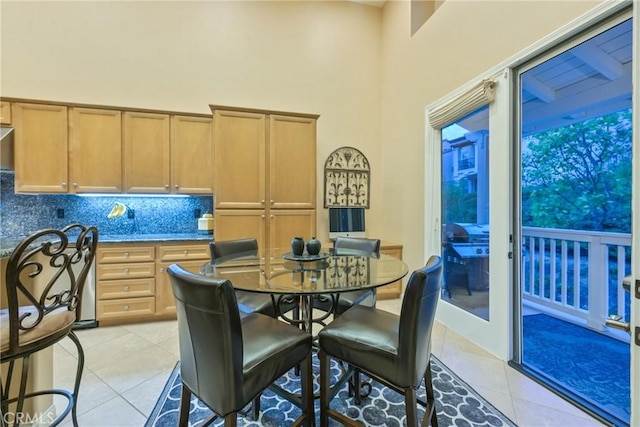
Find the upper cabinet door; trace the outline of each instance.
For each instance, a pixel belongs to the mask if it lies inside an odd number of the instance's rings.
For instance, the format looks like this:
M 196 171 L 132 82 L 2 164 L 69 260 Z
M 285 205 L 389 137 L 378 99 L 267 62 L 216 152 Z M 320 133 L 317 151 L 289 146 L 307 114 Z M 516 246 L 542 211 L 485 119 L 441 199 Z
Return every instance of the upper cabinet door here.
M 269 128 L 269 169 L 270 173 L 269 182 L 269 203 L 271 208 L 308 209 L 313 209 L 316 205 L 316 118 L 278 115 L 270 115 Z
M 214 172 L 215 204 L 216 208 L 231 208 L 235 209 L 260 208 L 265 208 L 266 148 L 266 115 L 252 112 L 219 110 L 214 110 Z
M 121 112 L 116 110 L 109 110 L 82 108 L 71 108 L 70 113 L 70 128 L 69 151 L 71 192 L 80 193 L 92 192 L 101 193 L 120 193 L 122 189 L 122 127 Z
M 14 150 L 15 158 L 15 192 L 44 193 L 68 193 L 68 138 L 67 107 L 58 105 L 19 103 L 13 103 L 12 119 L 15 130 Z
M 172 186 L 171 191 L 175 193 L 194 194 L 213 194 L 213 164 L 212 119 L 206 117 L 184 116 L 172 116 L 171 121 L 171 166 Z
M 124 112 L 124 192 L 151 193 L 170 193 L 170 124 L 169 115 L 163 114 L 136 112 Z

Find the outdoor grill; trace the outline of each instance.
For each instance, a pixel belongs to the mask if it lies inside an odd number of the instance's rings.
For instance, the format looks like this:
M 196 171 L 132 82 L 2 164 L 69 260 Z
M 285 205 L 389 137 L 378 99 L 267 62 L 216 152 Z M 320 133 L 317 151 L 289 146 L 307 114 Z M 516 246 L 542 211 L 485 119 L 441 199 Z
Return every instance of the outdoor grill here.
M 444 240 L 443 242 L 444 250 L 445 269 L 444 273 L 445 289 L 451 298 L 450 287 L 455 286 L 465 286 L 470 296 L 472 290 L 479 291 L 489 289 L 489 224 L 457 223 L 445 224 Z

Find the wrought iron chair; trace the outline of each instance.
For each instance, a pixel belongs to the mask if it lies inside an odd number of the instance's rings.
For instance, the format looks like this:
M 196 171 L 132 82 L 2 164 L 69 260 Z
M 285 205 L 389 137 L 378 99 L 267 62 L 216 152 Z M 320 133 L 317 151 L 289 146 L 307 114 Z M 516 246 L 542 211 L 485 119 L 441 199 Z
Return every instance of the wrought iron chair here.
M 319 332 L 319 347 L 321 395 L 320 400 L 320 413 L 321 426 L 327 426 L 329 416 L 347 425 L 357 425 L 354 421 L 330 408 L 329 403 L 338 390 L 331 390 L 329 376 L 329 358 L 333 357 L 350 365 L 391 388 L 404 394 L 407 420 L 406 426 L 417 426 L 417 403 L 426 407 L 425 419 L 430 420 L 432 426 L 437 426 L 434 395 L 431 379 L 430 357 L 431 353 L 431 334 L 440 293 L 442 278 L 442 259 L 437 256 L 432 256 L 424 267 L 413 272 L 408 282 L 403 299 L 401 311 L 399 316 L 377 309 L 360 305 L 354 306 Z M 426 402 L 419 401 L 415 392 L 424 378 L 427 398 Z
M 71 224 L 60 230 L 48 229 L 41 230 L 22 240 L 11 254 L 7 265 L 5 285 L 7 308 L 0 311 L 1 325 L 0 338 L 0 363 L 8 363 L 7 374 L 0 385 L 2 395 L 1 414 L 16 414 L 14 425 L 21 424 L 19 414 L 23 413 L 25 400 L 46 394 L 62 395 L 68 399 L 68 405 L 51 424 L 57 426 L 71 411 L 73 424 L 77 426 L 77 402 L 84 363 L 84 353 L 80 342 L 72 329 L 79 313 L 82 294 L 98 246 L 98 230 L 92 226 L 86 227 L 79 224 Z M 77 347 L 78 360 L 73 391 L 57 389 L 27 391 L 30 358 L 34 353 L 53 345 L 68 336 Z M 18 360 L 22 362 L 17 396 L 13 395 L 12 384 Z M 3 415 L 2 425 L 9 424 Z
M 311 360 L 312 336 L 293 326 L 263 314 L 253 313 L 241 316 L 233 287 L 228 280 L 213 279 L 191 273 L 174 264 L 167 269 L 175 298 L 179 331 L 180 353 L 180 370 L 182 382 L 182 391 L 179 418 L 179 426 L 187 426 L 192 392 L 215 413 L 202 425 L 207 425 L 217 417 L 224 417 L 225 426 L 236 426 L 237 413 L 253 400 L 253 418 L 257 420 L 259 413 L 260 394 L 268 387 L 276 387 L 273 382 L 295 366 L 301 365 L 301 398 L 296 398 L 282 390 L 281 393 L 301 408 L 303 413 L 296 422 L 314 425 L 313 388 Z

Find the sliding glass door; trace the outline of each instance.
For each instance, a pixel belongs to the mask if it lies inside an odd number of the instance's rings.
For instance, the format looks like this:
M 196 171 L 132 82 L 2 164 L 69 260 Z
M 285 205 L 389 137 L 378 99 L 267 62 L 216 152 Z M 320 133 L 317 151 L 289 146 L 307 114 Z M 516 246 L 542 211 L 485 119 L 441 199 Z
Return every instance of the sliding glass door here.
M 614 327 L 631 321 L 631 295 L 621 287 L 623 279 L 632 274 L 632 159 L 633 133 L 632 76 L 634 72 L 633 41 L 633 22 L 629 13 L 603 24 L 517 69 L 519 104 L 519 209 L 521 255 L 520 266 L 521 353 L 520 361 L 524 369 L 591 412 L 618 425 L 628 425 L 631 419 L 630 334 Z

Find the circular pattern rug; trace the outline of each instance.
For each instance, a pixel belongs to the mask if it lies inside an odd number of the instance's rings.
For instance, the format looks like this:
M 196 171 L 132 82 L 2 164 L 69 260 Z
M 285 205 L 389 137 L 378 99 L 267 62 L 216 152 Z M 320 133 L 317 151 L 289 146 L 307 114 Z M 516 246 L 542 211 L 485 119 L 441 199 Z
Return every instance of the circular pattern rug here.
M 483 398 L 434 356 L 431 356 L 431 363 L 438 421 L 440 427 L 453 426 L 459 427 L 474 426 L 515 426 L 515 424 Z M 359 406 L 355 404 L 353 398 L 349 397 L 346 383 L 331 402 L 332 408 L 368 426 L 379 426 L 392 427 L 405 425 L 404 396 L 379 383 L 373 381 L 371 393 Z M 272 427 L 282 427 L 290 425 L 301 413 L 299 408 L 270 390 L 266 390 L 261 396 L 261 410 L 259 419 L 255 421 L 243 416 L 238 416 L 238 425 L 249 427 L 267 426 Z M 147 422 L 144 427 L 172 427 L 177 425 L 181 390 L 180 369 L 177 363 Z M 189 422 L 190 426 L 200 426 L 213 412 L 193 395 L 191 402 Z M 300 392 L 300 379 L 292 369 L 275 383 L 293 393 Z M 338 362 L 332 359 L 331 368 L 332 384 L 340 377 L 342 370 Z M 314 389 L 319 391 L 319 360 L 314 357 Z M 425 389 L 423 383 L 418 390 L 418 398 L 425 400 Z M 319 425 L 319 400 L 316 400 L 316 424 Z M 418 404 L 419 420 L 424 417 L 424 409 Z M 217 418 L 212 425 L 217 426 L 223 425 L 223 420 Z M 331 420 L 329 425 L 340 425 Z M 244 409 L 248 413 L 251 406 Z M 368 379 L 363 375 L 363 381 Z

